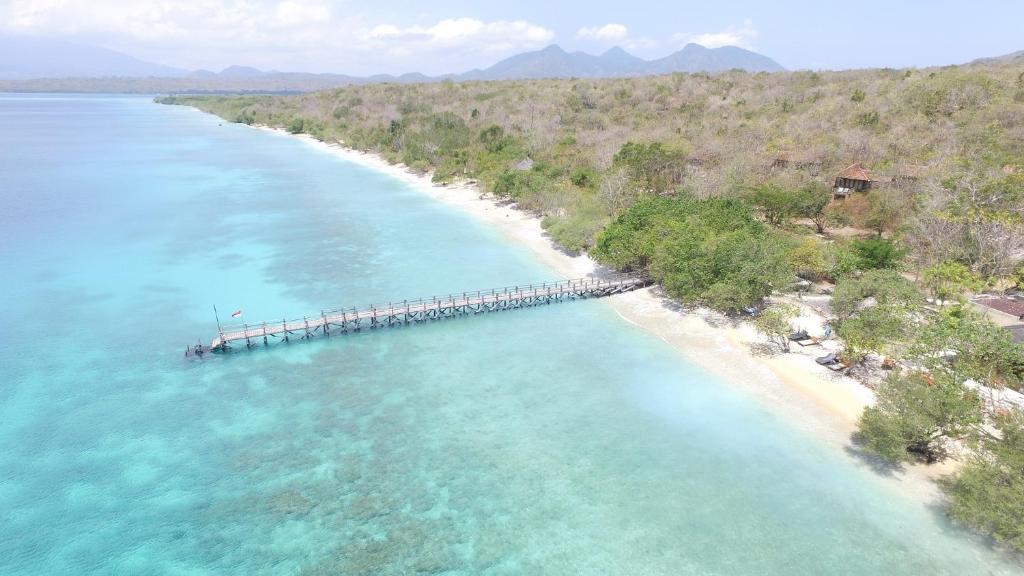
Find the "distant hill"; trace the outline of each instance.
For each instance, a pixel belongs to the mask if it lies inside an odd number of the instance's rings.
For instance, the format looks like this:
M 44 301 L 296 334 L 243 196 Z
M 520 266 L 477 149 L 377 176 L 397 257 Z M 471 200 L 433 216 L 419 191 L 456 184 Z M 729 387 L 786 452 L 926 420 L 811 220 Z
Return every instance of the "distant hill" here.
M 408 73 L 397 76 L 384 74 L 362 77 L 336 74 L 266 71 L 247 66 L 230 66 L 218 72 L 207 70 L 188 71 L 146 62 L 108 49 L 59 41 L 0 35 L 0 91 L 165 92 L 307 92 L 354 84 L 381 83 L 421 83 L 450 79 L 455 81 L 560 78 L 578 77 L 583 78 L 631 77 L 679 72 L 718 72 L 733 69 L 753 71 L 782 71 L 783 67 L 767 57 L 738 47 L 707 48 L 693 44 L 663 58 L 649 61 L 633 56 L 618 46 L 598 55 L 566 51 L 557 45 L 507 58 L 485 69 L 433 77 L 417 73 Z
M 662 58 L 650 62 L 643 68 L 644 74 L 666 74 L 674 72 L 718 72 L 737 69 L 753 72 L 769 72 L 784 71 L 783 67 L 769 57 L 735 46 L 728 46 L 712 49 L 696 44 L 690 43 L 681 50 Z
M 128 55 L 100 47 L 55 40 L 12 35 L 0 35 L 0 79 L 60 78 L 79 77 L 178 77 L 186 75 L 188 71 L 143 61 Z
M 1024 50 L 1019 51 L 1001 56 L 984 58 L 974 60 L 969 64 L 1015 64 L 1024 63 Z
M 571 77 L 592 78 L 665 74 L 676 72 L 718 72 L 733 69 L 740 69 L 753 72 L 768 71 L 784 71 L 783 67 L 770 58 L 742 48 L 731 46 L 711 49 L 695 44 L 689 44 L 681 50 L 660 59 L 649 61 L 634 56 L 619 47 L 613 48 L 598 56 L 580 52 L 567 52 L 555 44 L 541 50 L 516 55 L 501 61 L 484 70 L 474 70 L 454 77 L 460 80 L 485 80 L 562 78 Z

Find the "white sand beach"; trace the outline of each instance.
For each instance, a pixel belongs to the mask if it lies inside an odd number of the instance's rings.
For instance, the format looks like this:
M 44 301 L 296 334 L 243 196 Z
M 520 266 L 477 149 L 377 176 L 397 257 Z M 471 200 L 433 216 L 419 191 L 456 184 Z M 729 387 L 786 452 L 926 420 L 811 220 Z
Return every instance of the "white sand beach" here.
M 794 345 L 790 354 L 771 353 L 750 323 L 731 319 L 706 309 L 684 309 L 674 302 L 660 295 L 657 288 L 648 288 L 603 300 L 626 321 L 655 335 L 673 348 L 690 362 L 736 387 L 754 399 L 767 411 L 840 451 L 851 448 L 851 437 L 862 410 L 874 402 L 874 393 L 852 378 L 815 364 L 814 358 L 836 348 L 834 340 L 806 348 Z M 557 248 L 541 227 L 540 219 L 484 193 L 474 183 L 459 183 L 441 186 L 432 182 L 430 174 L 416 174 L 403 164 L 391 164 L 378 155 L 320 141 L 307 135 L 292 135 L 277 128 L 257 127 L 296 138 L 345 159 L 388 174 L 441 202 L 456 207 L 528 249 L 543 263 L 565 279 L 600 273 L 600 266 L 586 255 L 571 256 Z M 913 466 L 891 477 L 894 488 L 921 503 L 933 503 L 939 492 L 931 480 L 950 471 L 956 464 L 952 462 L 939 466 Z M 793 322 L 814 336 L 820 336 L 824 317 L 808 305 L 801 305 L 801 317 Z

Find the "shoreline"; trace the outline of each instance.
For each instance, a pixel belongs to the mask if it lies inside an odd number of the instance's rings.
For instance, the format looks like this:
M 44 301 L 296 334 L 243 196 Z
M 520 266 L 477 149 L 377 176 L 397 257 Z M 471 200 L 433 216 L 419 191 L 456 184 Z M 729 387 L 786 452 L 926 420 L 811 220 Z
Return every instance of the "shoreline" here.
M 874 392 L 847 375 L 838 374 L 814 363 L 814 357 L 824 354 L 822 346 L 802 349 L 796 345 L 790 354 L 765 353 L 764 341 L 749 322 L 733 320 L 705 308 L 684 309 L 651 287 L 603 299 L 624 321 L 660 339 L 683 358 L 757 402 L 758 406 L 834 449 L 838 449 L 858 467 L 872 468 L 875 464 L 853 454 L 851 438 L 862 410 L 874 402 Z M 541 263 L 567 279 L 601 273 L 601 266 L 585 254 L 573 257 L 559 249 L 542 229 L 540 219 L 481 190 L 475 183 L 459 182 L 441 186 L 431 181 L 430 173 L 417 174 L 403 164 L 392 164 L 379 155 L 350 148 L 341 143 L 327 143 L 306 134 L 292 134 L 280 128 L 252 126 L 257 129 L 291 137 L 346 160 L 393 177 L 436 200 L 458 209 L 499 232 L 504 238 L 528 249 Z M 945 464 L 908 466 L 898 473 L 886 477 L 894 490 L 924 505 L 932 505 L 942 496 L 933 480 L 956 469 L 956 463 L 948 460 Z M 801 305 L 799 323 L 815 335 L 814 323 L 820 330 L 821 319 L 808 305 Z

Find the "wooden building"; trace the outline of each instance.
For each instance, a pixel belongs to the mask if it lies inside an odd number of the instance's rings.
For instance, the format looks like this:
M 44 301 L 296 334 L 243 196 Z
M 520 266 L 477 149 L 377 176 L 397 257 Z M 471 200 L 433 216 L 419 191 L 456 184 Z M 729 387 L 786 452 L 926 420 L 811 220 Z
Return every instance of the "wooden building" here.
M 821 165 L 821 159 L 813 154 L 808 152 L 795 153 L 790 151 L 783 151 L 776 156 L 772 164 L 772 168 L 784 169 L 788 168 L 803 169 L 807 169 L 816 167 Z
M 1024 344 L 1024 296 L 1019 295 L 1013 296 L 989 295 L 983 295 L 970 300 L 976 309 L 981 312 L 991 321 L 1009 332 L 1016 342 Z
M 844 198 L 855 192 L 862 192 L 870 190 L 873 184 L 872 176 L 871 172 L 858 163 L 848 167 L 839 174 L 835 180 L 833 188 L 833 193 L 835 198 Z
M 896 171 L 891 180 L 891 184 L 898 186 L 915 184 L 925 176 L 927 171 L 924 166 L 914 165 L 903 165 Z

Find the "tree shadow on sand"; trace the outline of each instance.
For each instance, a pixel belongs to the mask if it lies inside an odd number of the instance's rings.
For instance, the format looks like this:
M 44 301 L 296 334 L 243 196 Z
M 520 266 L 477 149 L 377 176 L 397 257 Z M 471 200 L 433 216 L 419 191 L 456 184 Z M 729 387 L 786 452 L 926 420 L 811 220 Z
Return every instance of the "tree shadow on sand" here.
M 895 477 L 906 472 L 906 467 L 901 463 L 888 460 L 870 452 L 863 447 L 863 442 L 859 432 L 854 432 L 850 438 L 850 444 L 843 447 L 846 453 L 869 468 L 876 473 L 885 477 Z
M 771 358 L 781 356 L 785 354 L 780 348 L 778 344 L 767 342 L 751 342 L 747 344 L 747 348 L 752 355 L 762 358 Z

